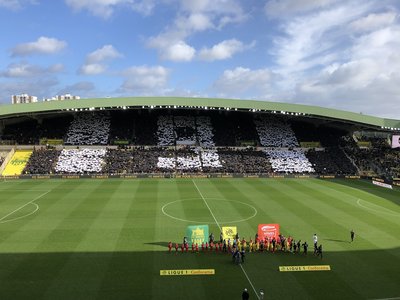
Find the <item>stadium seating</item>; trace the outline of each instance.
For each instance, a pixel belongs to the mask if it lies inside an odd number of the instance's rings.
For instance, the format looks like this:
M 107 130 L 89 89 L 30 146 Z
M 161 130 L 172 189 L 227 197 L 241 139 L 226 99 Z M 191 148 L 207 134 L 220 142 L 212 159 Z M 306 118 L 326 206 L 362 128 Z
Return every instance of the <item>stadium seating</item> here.
M 337 148 L 329 148 L 323 149 L 316 151 L 312 149 L 306 152 L 306 156 L 312 164 L 313 167 L 318 174 L 326 174 L 349 175 L 353 175 L 357 173 L 355 166 L 351 162 L 344 154 L 342 150 L 336 147 Z
M 106 149 L 64 149 L 59 156 L 55 169 L 55 172 L 60 173 L 71 173 L 75 174 L 96 173 L 101 173 L 103 168 L 104 160 L 106 152 Z
M 272 168 L 274 172 L 287 173 L 314 173 L 315 171 L 310 162 L 307 158 L 304 153 L 301 149 L 287 150 L 283 149 L 277 150 L 268 149 L 264 151 L 267 155 L 271 164 Z
M 157 137 L 158 141 L 157 145 L 160 146 L 171 146 L 175 144 L 174 127 L 173 120 L 171 116 L 159 116 L 157 123 Z
M 62 151 L 47 149 L 42 149 L 38 150 L 34 150 L 32 154 L 23 172 L 23 173 L 28 174 L 50 174 L 55 173 L 55 167 L 59 156 Z
M 254 123 L 260 140 L 260 144 L 265 147 L 298 147 L 298 142 L 294 133 L 289 124 L 285 123 L 282 119 L 277 119 L 279 118 L 263 115 L 258 116 L 254 117 Z
M 260 151 L 256 151 L 251 149 L 228 149 L 219 149 L 218 152 L 222 166 L 221 172 L 228 173 L 268 173 L 272 172 L 271 165 L 267 157 L 264 152 Z
M 198 137 L 199 145 L 202 147 L 215 147 L 213 128 L 211 121 L 211 118 L 207 116 L 200 116 L 196 118 L 197 135 Z
M 107 145 L 109 137 L 110 129 L 110 118 L 104 113 L 93 113 L 83 112 L 77 114 L 74 119 L 71 123 L 66 136 L 65 144 L 70 145 Z
M 33 153 L 23 172 L 31 174 L 42 173 L 97 173 L 118 174 L 127 173 L 188 172 L 249 173 L 308 173 L 350 175 L 355 174 L 374 174 L 397 179 L 400 175 L 399 159 L 400 151 L 390 148 L 386 138 L 371 138 L 371 147 L 360 148 L 338 122 L 325 122 L 304 117 L 296 117 L 278 114 L 250 113 L 222 110 L 154 109 L 149 108 L 91 112 L 81 111 L 59 116 L 52 114 L 37 119 L 6 123 L 0 138 L 5 143 L 12 140 L 19 144 L 38 144 L 42 138 L 61 140 L 67 145 L 96 145 L 104 147 L 101 154 L 93 150 L 38 150 Z M 93 168 L 85 164 L 79 165 L 76 160 L 80 155 L 83 161 L 93 160 L 97 162 Z M 127 149 L 105 149 L 106 145 L 122 145 Z

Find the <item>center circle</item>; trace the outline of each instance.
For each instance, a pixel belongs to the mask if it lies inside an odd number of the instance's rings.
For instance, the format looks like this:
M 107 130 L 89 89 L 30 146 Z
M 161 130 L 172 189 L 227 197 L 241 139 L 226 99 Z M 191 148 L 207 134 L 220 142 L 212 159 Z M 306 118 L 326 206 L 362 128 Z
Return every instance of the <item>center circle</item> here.
M 192 223 L 211 224 L 216 224 L 216 222 L 211 220 L 215 218 L 219 225 L 243 222 L 249 220 L 257 215 L 257 209 L 253 206 L 244 202 L 220 198 L 188 198 L 173 201 L 165 204 L 161 209 L 163 214 L 173 219 L 180 221 Z

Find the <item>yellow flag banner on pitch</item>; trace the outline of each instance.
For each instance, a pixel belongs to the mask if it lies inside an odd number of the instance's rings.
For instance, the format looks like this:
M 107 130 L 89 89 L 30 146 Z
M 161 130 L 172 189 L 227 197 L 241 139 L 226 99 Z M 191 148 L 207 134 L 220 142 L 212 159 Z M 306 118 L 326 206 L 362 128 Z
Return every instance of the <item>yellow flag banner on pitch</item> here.
M 229 238 L 232 242 L 234 240 L 237 233 L 237 227 L 235 226 L 231 226 L 227 227 L 222 227 L 223 239 L 227 241 L 228 241 Z
M 329 271 L 331 270 L 330 265 L 311 265 L 307 266 L 279 266 L 279 270 L 280 272 L 307 271 Z

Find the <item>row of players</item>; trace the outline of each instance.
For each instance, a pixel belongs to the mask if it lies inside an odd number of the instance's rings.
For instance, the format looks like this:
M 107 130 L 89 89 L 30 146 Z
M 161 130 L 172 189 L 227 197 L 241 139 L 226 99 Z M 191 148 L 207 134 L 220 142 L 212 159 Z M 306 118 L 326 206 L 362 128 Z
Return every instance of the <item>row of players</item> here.
M 290 236 L 287 238 L 280 234 L 277 238 L 273 237 L 271 238 L 259 239 L 257 235 L 254 241 L 250 238 L 248 243 L 244 238 L 241 240 L 237 239 L 233 239 L 232 244 L 230 239 L 219 242 L 214 242 L 211 238 L 210 242 L 202 243 L 200 247 L 202 252 L 211 252 L 215 250 L 216 253 L 220 252 L 231 253 L 248 251 L 246 252 L 261 252 L 266 251 L 273 252 L 277 251 L 290 252 L 295 254 L 300 252 L 303 246 L 303 254 L 307 255 L 309 245 L 307 242 L 301 243 L 301 239 L 296 241 Z M 178 253 L 180 248 L 182 252 L 189 252 L 189 245 L 186 236 L 182 244 L 175 243 L 175 253 Z M 322 245 L 317 246 L 317 241 L 314 237 L 314 254 L 322 256 Z M 191 252 L 199 252 L 199 247 L 198 243 L 192 243 L 191 248 Z M 168 244 L 169 252 L 172 252 L 173 245 L 171 241 Z

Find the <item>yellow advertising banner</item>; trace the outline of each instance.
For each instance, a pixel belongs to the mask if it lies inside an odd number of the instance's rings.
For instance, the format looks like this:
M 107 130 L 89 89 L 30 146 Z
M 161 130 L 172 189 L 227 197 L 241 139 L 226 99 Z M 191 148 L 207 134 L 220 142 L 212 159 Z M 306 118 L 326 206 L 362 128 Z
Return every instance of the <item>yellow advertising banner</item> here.
M 279 266 L 279 271 L 282 272 L 304 271 L 329 271 L 331 270 L 330 265 L 311 265 L 307 266 Z
M 237 233 L 237 227 L 235 226 L 228 226 L 226 227 L 222 227 L 222 232 L 224 241 L 225 239 L 227 242 L 229 238 L 232 242 L 234 240 Z
M 196 275 L 214 275 L 215 273 L 215 269 L 184 269 L 180 270 L 160 270 L 160 276 L 177 276 Z

